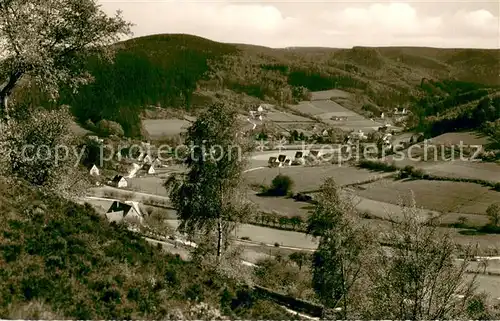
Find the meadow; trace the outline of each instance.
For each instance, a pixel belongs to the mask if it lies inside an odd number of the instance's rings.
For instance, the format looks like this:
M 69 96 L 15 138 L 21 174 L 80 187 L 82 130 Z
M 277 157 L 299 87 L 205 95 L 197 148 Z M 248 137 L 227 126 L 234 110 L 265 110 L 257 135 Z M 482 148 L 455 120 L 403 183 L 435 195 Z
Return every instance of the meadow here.
M 369 171 L 370 170 L 360 169 L 345 165 L 341 166 L 335 165 L 326 165 L 322 166 L 314 166 L 274 168 L 265 168 L 245 173 L 245 178 L 249 184 L 269 185 L 274 177 L 279 174 L 286 175 L 290 177 L 294 182 L 293 191 L 298 192 L 315 191 L 321 186 L 325 178 L 330 177 L 334 178 L 338 185 L 346 185 L 369 181 L 370 180 L 380 178 L 382 174 Z
M 500 193 L 478 184 L 471 183 L 444 181 L 412 180 L 382 180 L 364 185 L 357 193 L 361 196 L 370 199 L 393 204 L 399 204 L 401 199 L 408 200 L 413 192 L 417 206 L 443 213 L 453 213 L 476 214 L 483 215 L 487 207 L 500 199 Z
M 159 138 L 167 136 L 173 136 L 178 135 L 183 132 L 185 127 L 189 126 L 189 122 L 185 120 L 177 119 L 150 119 L 148 120 L 144 120 L 142 121 L 145 128 L 151 138 Z

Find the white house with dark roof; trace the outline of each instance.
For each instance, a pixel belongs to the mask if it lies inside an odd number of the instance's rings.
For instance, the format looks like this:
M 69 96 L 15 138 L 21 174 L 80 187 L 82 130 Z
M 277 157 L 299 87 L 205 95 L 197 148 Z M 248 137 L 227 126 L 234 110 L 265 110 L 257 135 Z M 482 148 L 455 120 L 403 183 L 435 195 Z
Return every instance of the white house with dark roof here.
M 109 222 L 114 222 L 119 223 L 124 221 L 130 223 L 142 224 L 144 218 L 140 206 L 138 202 L 128 201 L 122 202 L 118 201 L 114 201 L 108 210 L 105 215 Z
M 127 181 L 124 177 L 120 175 L 116 175 L 113 179 L 112 182 L 113 186 L 117 187 L 118 188 L 124 188 L 128 186 L 128 182 Z
M 92 176 L 99 176 L 100 174 L 100 172 L 96 165 L 95 164 L 90 167 L 89 174 Z
M 147 174 L 152 175 L 156 174 L 156 169 L 155 171 L 154 165 L 150 164 L 152 165 L 145 164 L 144 167 L 145 171 L 146 169 Z
M 269 167 L 275 167 L 279 165 L 279 161 L 278 161 L 277 157 L 270 157 L 268 161 L 268 162 Z
M 144 156 L 143 161 L 146 164 L 152 164 L 153 162 L 153 158 L 148 154 Z

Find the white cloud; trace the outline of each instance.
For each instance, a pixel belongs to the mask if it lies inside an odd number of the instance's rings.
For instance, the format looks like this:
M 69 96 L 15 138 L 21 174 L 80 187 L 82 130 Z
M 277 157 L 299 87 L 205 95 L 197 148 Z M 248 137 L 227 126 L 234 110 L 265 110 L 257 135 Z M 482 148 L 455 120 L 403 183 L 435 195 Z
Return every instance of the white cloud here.
M 423 4 L 407 3 L 354 3 L 342 8 L 338 3 L 323 3 L 313 6 L 307 3 L 249 3 L 167 1 L 135 2 L 103 2 L 104 8 L 110 12 L 119 8 L 123 9 L 125 17 L 136 24 L 134 31 L 136 36 L 160 33 L 190 33 L 218 41 L 256 44 L 274 47 L 297 46 L 351 47 L 357 45 L 412 45 L 446 47 L 476 47 L 499 48 L 499 18 L 486 10 L 456 10 L 452 13 L 430 16 L 417 7 Z M 293 14 L 286 16 L 284 12 L 290 11 L 293 5 Z M 436 6 L 430 2 L 428 6 Z

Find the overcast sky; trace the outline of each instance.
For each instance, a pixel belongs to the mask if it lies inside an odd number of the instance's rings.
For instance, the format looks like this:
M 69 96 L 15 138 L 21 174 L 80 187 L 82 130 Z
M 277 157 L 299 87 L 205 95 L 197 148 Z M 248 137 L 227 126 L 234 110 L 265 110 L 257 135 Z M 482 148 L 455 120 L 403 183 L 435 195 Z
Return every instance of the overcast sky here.
M 499 1 L 484 2 L 471 0 L 417 1 L 337 1 L 333 0 L 315 1 L 242 1 L 221 0 L 217 1 L 145 0 L 99 0 L 105 11 L 111 13 L 118 9 L 122 10 L 125 17 L 136 25 L 133 29 L 135 37 L 163 33 L 188 33 L 223 42 L 256 44 L 272 47 L 313 46 L 347 48 L 358 45 L 365 46 L 413 46 L 487 48 L 500 48 L 500 23 L 499 18 L 500 6 Z

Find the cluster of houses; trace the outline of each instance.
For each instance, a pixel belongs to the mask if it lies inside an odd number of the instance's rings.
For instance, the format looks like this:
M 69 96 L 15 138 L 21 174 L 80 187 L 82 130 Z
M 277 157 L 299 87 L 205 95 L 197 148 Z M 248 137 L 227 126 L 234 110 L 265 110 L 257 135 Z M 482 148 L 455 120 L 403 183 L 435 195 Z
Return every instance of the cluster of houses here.
M 127 178 L 132 178 L 136 176 L 138 172 L 142 170 L 148 175 L 153 175 L 157 174 L 157 169 L 161 167 L 166 167 L 166 165 L 163 165 L 159 158 L 153 158 L 150 153 L 146 153 L 142 152 L 138 157 L 136 162 L 132 163 L 131 167 L 126 178 L 123 175 L 116 175 L 111 181 L 107 181 L 109 185 L 119 188 L 126 188 L 128 185 Z M 94 164 L 88 168 L 90 176 L 97 177 L 101 175 L 99 168 Z M 142 143 L 143 147 L 149 148 L 149 143 Z M 91 138 L 99 141 L 99 138 L 96 136 Z M 96 184 L 99 185 L 98 181 Z
M 306 153 L 301 151 L 297 151 L 293 159 L 288 158 L 286 155 L 280 155 L 277 157 L 270 157 L 268 161 L 268 167 L 285 167 L 290 166 L 305 165 L 308 161 L 311 162 L 319 160 L 321 153 L 320 151 L 310 150 L 307 155 Z

